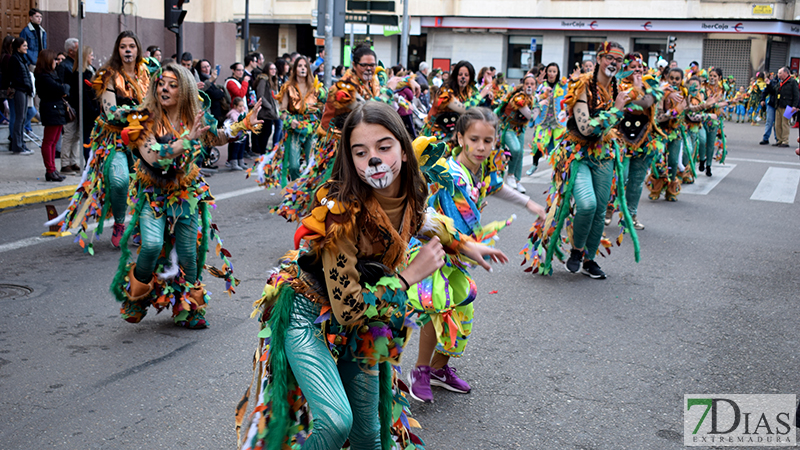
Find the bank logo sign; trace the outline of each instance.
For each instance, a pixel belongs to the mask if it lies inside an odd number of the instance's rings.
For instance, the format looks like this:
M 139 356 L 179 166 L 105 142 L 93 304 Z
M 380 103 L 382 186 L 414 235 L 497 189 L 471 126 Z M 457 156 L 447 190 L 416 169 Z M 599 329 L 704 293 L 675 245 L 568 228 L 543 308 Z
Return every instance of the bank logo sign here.
M 795 446 L 797 437 L 795 423 L 796 395 L 727 395 L 692 394 L 684 396 L 683 408 L 684 414 L 684 445 L 689 446 L 763 446 L 767 447 L 784 446 Z

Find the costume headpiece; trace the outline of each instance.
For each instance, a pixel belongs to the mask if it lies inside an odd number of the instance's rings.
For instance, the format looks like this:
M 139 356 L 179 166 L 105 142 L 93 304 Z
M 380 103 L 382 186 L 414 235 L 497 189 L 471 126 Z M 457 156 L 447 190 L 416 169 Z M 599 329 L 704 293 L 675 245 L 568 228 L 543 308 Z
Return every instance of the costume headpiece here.
M 600 47 L 597 53 L 597 57 L 599 58 L 607 54 L 610 54 L 616 57 L 623 58 L 624 56 L 624 52 L 622 48 L 612 47 L 612 43 L 606 40 Z

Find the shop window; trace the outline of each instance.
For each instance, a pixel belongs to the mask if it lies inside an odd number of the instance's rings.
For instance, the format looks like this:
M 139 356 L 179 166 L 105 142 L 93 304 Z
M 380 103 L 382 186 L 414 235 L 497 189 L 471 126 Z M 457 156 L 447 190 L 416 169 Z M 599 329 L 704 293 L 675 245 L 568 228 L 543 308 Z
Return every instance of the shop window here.
M 598 49 L 606 39 L 605 37 L 570 37 L 569 46 L 568 63 L 567 68 L 562 68 L 562 74 L 570 74 L 574 68 L 582 63 L 582 61 L 589 59 L 594 60 Z
M 516 83 L 516 80 L 522 78 L 527 71 L 532 67 L 541 63 L 541 51 L 543 39 L 542 36 L 508 36 L 507 64 L 506 77 L 509 83 Z M 530 51 L 532 39 L 536 39 L 536 50 L 532 55 Z
M 667 47 L 667 38 L 634 38 L 633 52 L 640 52 L 650 68 L 655 66 L 660 56 L 665 59 L 669 58 L 666 51 Z
M 703 48 L 703 55 L 702 66 L 706 68 L 711 67 L 718 67 L 722 69 L 724 79 L 731 75 L 734 77 L 738 84 L 747 84 L 752 74 L 752 70 L 750 61 L 751 45 L 751 40 L 713 39 L 704 39 Z

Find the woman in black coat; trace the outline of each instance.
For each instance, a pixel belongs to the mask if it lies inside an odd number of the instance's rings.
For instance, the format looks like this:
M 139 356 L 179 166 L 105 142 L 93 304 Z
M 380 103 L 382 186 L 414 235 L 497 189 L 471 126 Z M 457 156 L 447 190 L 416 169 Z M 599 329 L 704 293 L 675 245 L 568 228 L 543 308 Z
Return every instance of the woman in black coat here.
M 42 152 L 46 173 L 46 181 L 63 181 L 64 177 L 55 168 L 55 148 L 63 128 L 66 123 L 66 106 L 65 97 L 68 91 L 67 87 L 58 76 L 55 71 L 56 65 L 56 52 L 49 49 L 40 51 L 34 73 L 37 93 L 40 99 L 39 109 L 41 121 L 44 126 L 44 135 L 42 143 Z
M 13 99 L 9 107 L 14 108 L 14 116 L 15 118 L 11 132 L 11 151 L 16 154 L 21 155 L 30 155 L 34 153 L 25 146 L 23 134 L 28 101 L 28 97 L 33 94 L 33 86 L 27 65 L 24 59 L 28 48 L 28 44 L 24 38 L 16 38 L 12 43 L 12 55 L 8 63 L 9 91 L 15 91 L 12 96 L 9 92 L 9 97 Z
M 81 113 L 83 116 L 83 153 L 85 161 L 89 162 L 89 147 L 91 132 L 94 126 L 96 120 L 100 113 L 100 106 L 94 90 L 92 86 L 92 81 L 95 77 L 97 71 L 92 65 L 94 59 L 93 50 L 90 46 L 83 46 L 83 61 L 79 69 L 76 65 L 76 69 L 82 70 L 82 82 L 84 83 L 82 91 L 82 106 Z M 77 99 L 78 93 L 78 77 L 73 76 L 70 85 L 70 95 Z M 78 104 L 74 99 L 71 103 Z

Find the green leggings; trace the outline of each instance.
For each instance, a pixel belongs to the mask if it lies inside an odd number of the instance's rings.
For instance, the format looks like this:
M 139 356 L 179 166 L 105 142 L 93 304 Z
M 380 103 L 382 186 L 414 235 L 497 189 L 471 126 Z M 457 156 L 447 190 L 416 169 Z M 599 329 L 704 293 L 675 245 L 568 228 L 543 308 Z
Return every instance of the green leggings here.
M 693 147 L 692 152 L 694 151 L 694 147 L 698 149 L 698 153 L 697 158 L 698 161 L 702 160 L 700 155 L 703 154 L 704 155 L 703 149 L 707 148 L 706 147 L 706 131 L 703 126 L 699 126 L 696 131 L 689 131 L 689 137 Z
M 585 259 L 593 260 L 599 246 L 604 230 L 604 216 L 609 199 L 614 170 L 614 159 L 598 160 L 590 157 L 572 163 L 577 165 L 574 170 L 578 171 L 573 191 L 576 208 L 575 216 L 573 222 L 573 240 L 572 244 L 575 249 L 581 249 L 585 247 Z
M 668 173 L 670 181 L 674 180 L 678 170 L 678 162 L 680 157 L 681 147 L 681 143 L 682 139 L 679 137 L 666 143 L 666 149 L 668 168 Z
M 501 145 L 506 147 L 511 154 L 511 160 L 509 164 L 507 173 L 514 176 L 518 182 L 522 177 L 524 138 L 524 133 L 518 134 L 509 128 L 503 131 L 501 135 Z
M 705 124 L 704 126 L 706 135 L 705 140 L 705 146 L 699 146 L 699 161 L 705 161 L 705 166 L 709 167 L 712 165 L 713 157 L 715 152 L 718 128 L 717 126 Z
M 638 153 L 633 156 L 626 156 L 624 162 L 625 196 L 628 209 L 631 215 L 636 215 L 645 177 L 646 177 L 648 169 L 652 160 L 652 155 L 648 153 Z
M 308 162 L 314 141 L 313 136 L 301 136 L 294 132 L 288 131 L 288 135 L 284 143 L 284 160 L 283 158 L 282 186 L 287 183 L 286 177 L 287 173 L 292 180 L 297 180 L 300 176 L 300 160 L 301 152 Z
M 141 236 L 141 245 L 134 272 L 135 279 L 147 284 L 151 280 L 164 244 L 167 215 L 175 218 L 176 223 L 174 228 L 176 241 L 175 247 L 178 257 L 178 261 L 184 272 L 184 280 L 193 285 L 197 280 L 197 238 L 199 218 L 199 213 L 189 213 L 189 205 L 184 203 L 181 207 L 171 209 L 160 217 L 156 218 L 151 207 L 144 205 L 139 220 L 139 225 Z
M 366 369 L 353 362 L 341 360 L 337 363 L 332 357 L 320 330 L 320 326 L 314 323 L 319 315 L 321 307 L 299 294 L 295 296 L 286 337 L 285 349 L 288 362 L 310 408 L 313 419 L 313 431 L 303 446 L 303 450 L 339 450 L 348 438 L 354 450 L 381 450 L 379 412 L 379 379 L 377 366 Z
M 128 161 L 126 153 L 112 150 L 109 156 L 111 159 L 111 170 L 109 183 L 110 187 L 107 197 L 107 201 L 111 201 L 111 208 L 113 213 L 115 224 L 123 224 L 127 210 L 127 197 L 129 186 L 129 172 Z

